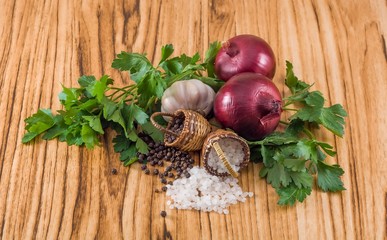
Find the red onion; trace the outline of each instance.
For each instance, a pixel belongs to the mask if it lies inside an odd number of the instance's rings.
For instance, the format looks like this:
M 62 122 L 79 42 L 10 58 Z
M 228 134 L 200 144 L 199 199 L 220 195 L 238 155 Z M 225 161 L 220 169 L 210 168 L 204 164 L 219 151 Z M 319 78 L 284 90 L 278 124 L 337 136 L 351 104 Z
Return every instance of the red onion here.
M 274 131 L 278 125 L 282 108 L 282 100 L 280 92 L 273 82 L 269 78 L 257 73 L 241 73 L 228 80 L 218 92 L 215 98 L 214 105 L 214 113 L 217 120 L 225 127 L 233 130 L 238 134 L 248 140 L 259 140 L 263 138 Z
M 236 74 L 244 72 L 253 72 L 260 73 L 271 79 L 272 79 L 275 73 L 276 66 L 274 53 L 268 43 L 256 36 L 252 35 L 238 35 L 225 42 L 217 54 L 215 61 L 215 72 L 218 78 L 226 81 Z

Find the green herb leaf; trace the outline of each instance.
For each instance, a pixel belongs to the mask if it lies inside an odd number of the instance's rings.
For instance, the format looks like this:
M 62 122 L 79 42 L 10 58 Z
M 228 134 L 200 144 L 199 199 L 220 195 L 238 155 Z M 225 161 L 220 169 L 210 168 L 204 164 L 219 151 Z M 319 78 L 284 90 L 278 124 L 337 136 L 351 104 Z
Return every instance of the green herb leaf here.
M 156 97 L 161 98 L 166 87 L 166 83 L 162 80 L 160 75 L 155 72 L 149 72 L 138 84 L 138 92 L 142 92 L 138 100 L 138 104 L 141 108 L 148 109 L 150 105 L 149 100 Z
M 205 56 L 204 62 L 206 65 L 208 78 L 209 77 L 215 78 L 215 72 L 214 68 L 215 64 L 215 60 L 216 56 L 219 51 L 221 47 L 221 43 L 218 41 L 211 43 L 208 50 L 206 51 Z
M 164 136 L 162 132 L 156 128 L 155 128 L 151 122 L 148 121 L 141 125 L 141 126 L 144 132 L 150 136 L 156 142 L 162 142 L 164 138 Z
M 167 59 L 167 58 L 171 56 L 174 51 L 174 48 L 172 44 L 168 44 L 164 46 L 163 46 L 161 50 L 162 52 L 161 59 L 159 65 Z
M 103 128 L 102 127 L 101 120 L 99 116 L 81 116 L 87 121 L 88 121 L 89 126 L 95 131 L 101 134 L 104 134 Z
M 150 62 L 146 57 L 145 55 L 136 53 L 128 53 L 124 51 L 117 55 L 117 58 L 113 60 L 112 67 L 119 70 L 124 71 L 129 71 L 131 79 L 137 83 L 141 80 L 143 79 L 143 78 L 149 70 L 153 68 L 152 64 Z
M 95 76 L 81 76 L 78 80 L 79 85 L 84 88 L 86 88 L 92 85 L 93 85 L 96 80 Z
M 342 137 L 344 133 L 344 127 L 345 123 L 344 119 L 347 115 L 346 111 L 344 109 L 341 105 L 337 104 L 327 108 L 323 108 L 319 119 L 322 125 L 332 132 L 336 135 Z
M 287 158 L 285 159 L 284 159 L 283 163 L 285 167 L 291 169 L 293 171 L 298 172 L 306 170 L 305 165 L 307 161 L 308 160 L 296 158 Z
M 181 73 L 183 68 L 182 64 L 180 63 L 178 58 L 172 58 L 174 59 L 169 59 L 164 61 L 160 63 L 160 67 L 163 68 L 163 69 L 167 75 L 168 76 L 172 76 Z
M 286 62 L 286 76 L 285 83 L 287 87 L 291 90 L 292 94 L 296 94 L 300 92 L 309 88 L 310 86 L 310 85 L 306 83 L 299 80 L 295 75 L 293 70 L 293 66 L 291 62 L 287 61 Z
M 123 165 L 127 166 L 133 163 L 138 160 L 136 153 L 137 153 L 137 149 L 134 142 L 129 139 L 123 135 L 119 133 L 113 140 L 114 146 L 114 151 L 120 154 L 120 160 L 125 163 Z
M 68 126 L 67 124 L 66 126 L 63 116 L 59 115 L 55 115 L 57 116 L 54 116 L 54 126 L 46 131 L 42 137 L 42 139 L 47 140 L 53 139 L 57 137 L 60 139 L 58 140 L 64 141 L 66 138 Z
M 267 169 L 268 173 L 267 174 L 267 181 L 275 188 L 280 188 L 278 187 L 284 186 L 284 187 L 288 186 L 291 181 L 290 175 L 289 174 L 285 169 L 283 165 L 277 162 L 274 162 L 272 167 Z
M 290 172 L 290 176 L 294 184 L 299 188 L 311 188 L 313 184 L 313 176 L 307 172 L 299 171 L 295 172 Z
M 99 140 L 96 133 L 89 125 L 85 124 L 81 126 L 83 127 L 82 128 L 81 131 L 82 141 L 85 143 L 86 147 L 91 149 L 92 148 L 99 143 Z
M 95 97 L 101 102 L 104 96 L 105 91 L 107 90 L 107 86 L 111 84 L 112 84 L 113 81 L 106 75 L 104 75 L 99 81 L 95 81 L 90 84 L 87 88 L 87 90 L 91 95 L 91 96 Z
M 29 142 L 37 136 L 54 126 L 55 123 L 54 118 L 50 109 L 39 109 L 38 112 L 24 120 L 27 124 L 25 128 L 28 132 L 23 137 L 22 142 L 25 143 Z
M 318 161 L 317 168 L 318 173 L 317 176 L 317 183 L 320 188 L 324 191 L 328 191 L 335 192 L 345 190 L 343 183 L 340 178 L 344 173 L 344 170 L 338 165 L 331 165 L 333 166 L 328 165 L 321 161 Z
M 279 199 L 278 204 L 281 205 L 294 205 L 296 201 L 303 202 L 306 197 L 311 194 L 311 188 L 299 188 L 296 186 L 292 185 L 285 188 L 280 188 L 276 190 L 276 191 L 280 198 Z

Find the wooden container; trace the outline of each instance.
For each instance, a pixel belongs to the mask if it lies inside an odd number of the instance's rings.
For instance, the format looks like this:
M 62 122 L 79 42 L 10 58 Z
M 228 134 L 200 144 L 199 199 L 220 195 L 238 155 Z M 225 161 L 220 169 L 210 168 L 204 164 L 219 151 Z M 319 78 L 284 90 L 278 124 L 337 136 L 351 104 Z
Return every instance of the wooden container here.
M 197 112 L 190 110 L 185 110 L 181 109 L 174 112 L 175 113 L 156 112 L 152 114 L 150 119 L 152 123 L 155 127 L 161 131 L 166 135 L 170 135 L 176 137 L 172 142 L 168 141 L 166 137 L 164 138 L 164 142 L 166 146 L 175 147 L 180 149 L 184 151 L 194 151 L 199 150 L 202 148 L 204 141 L 207 136 L 211 131 L 211 126 L 207 120 L 203 116 Z M 183 128 L 180 133 L 176 133 L 171 131 L 172 123 L 174 122 L 174 118 L 183 118 Z M 171 117 L 166 128 L 161 126 L 156 122 L 154 118 L 158 116 L 163 116 Z
M 238 166 L 240 170 L 241 169 L 247 166 L 250 159 L 250 150 L 246 140 L 240 137 L 235 133 L 231 131 L 227 131 L 222 129 L 218 129 L 208 135 L 204 142 L 201 154 L 201 160 L 206 170 L 213 175 L 221 177 L 229 176 L 230 175 L 236 178 L 239 175 L 237 171 L 235 171 L 221 146 L 218 142 L 222 139 L 228 139 L 232 141 L 237 141 L 240 145 L 242 149 L 244 156 Z M 228 172 L 219 172 L 208 164 L 208 160 L 212 149 L 214 149 L 219 159 L 224 165 Z

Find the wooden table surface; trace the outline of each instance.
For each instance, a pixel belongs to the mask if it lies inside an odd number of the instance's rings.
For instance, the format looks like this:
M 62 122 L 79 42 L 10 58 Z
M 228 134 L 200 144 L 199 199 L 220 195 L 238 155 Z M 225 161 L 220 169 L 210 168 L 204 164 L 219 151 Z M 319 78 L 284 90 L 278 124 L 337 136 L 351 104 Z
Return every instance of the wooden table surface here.
M 122 239 L 372 239 L 385 239 L 387 224 L 387 117 L 385 105 L 387 90 L 387 55 L 386 51 L 387 15 L 386 0 L 334 1 L 281 1 L 277 0 L 207 1 L 148 1 L 121 1 L 0 0 L 0 211 L 0 239 Z M 257 176 L 261 165 L 249 165 L 239 179 L 243 190 L 255 192 L 255 196 L 247 201 L 230 207 L 230 215 L 182 210 L 171 210 L 167 207 L 165 194 L 155 194 L 154 189 L 161 186 L 157 178 L 142 174 L 139 164 L 123 167 L 118 155 L 114 153 L 112 144 L 113 132 L 105 133 L 101 147 L 91 150 L 67 145 L 56 141 L 39 140 L 27 145 L 21 143 L 25 125 L 24 119 L 41 108 L 61 109 L 57 96 L 61 89 L 61 84 L 74 87 L 79 76 L 109 74 L 120 87 L 128 83 L 128 76 L 110 67 L 115 55 L 122 51 L 145 52 L 154 63 L 160 59 L 160 46 L 173 42 L 177 54 L 198 52 L 202 55 L 212 41 L 222 41 L 241 33 L 255 34 L 267 40 L 274 50 L 278 64 L 274 82 L 284 91 L 285 59 L 293 62 L 296 74 L 307 82 L 315 82 L 315 87 L 328 97 L 329 104 L 342 103 L 348 112 L 344 138 L 336 138 L 324 131 L 318 136 L 336 147 L 338 155 L 327 160 L 331 163 L 339 163 L 345 170 L 343 181 L 347 190 L 341 193 L 331 194 L 314 189 L 305 202 L 291 207 L 281 207 L 276 204 L 278 198 L 271 186 Z M 166 209 L 167 218 L 160 217 L 160 211 Z M 118 170 L 117 176 L 111 173 L 114 167 Z

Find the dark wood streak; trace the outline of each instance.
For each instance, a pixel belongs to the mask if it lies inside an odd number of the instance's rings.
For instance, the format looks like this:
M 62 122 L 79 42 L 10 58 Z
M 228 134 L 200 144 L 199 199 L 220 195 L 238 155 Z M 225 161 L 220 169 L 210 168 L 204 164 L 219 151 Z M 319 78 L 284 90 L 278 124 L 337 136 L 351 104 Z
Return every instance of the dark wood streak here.
M 268 185 L 265 185 L 265 189 L 266 197 L 265 196 L 266 200 L 267 210 L 268 219 L 267 217 L 269 227 L 269 231 L 270 235 L 269 239 L 273 239 L 272 229 L 270 215 L 270 209 L 268 189 Z
M 128 2 L 124 0 L 122 1 L 124 20 L 124 26 L 122 40 L 122 44 L 123 42 L 126 46 L 127 44 L 126 38 L 125 38 L 128 34 L 128 28 L 127 28 L 130 17 L 131 17 L 135 14 L 139 15 L 140 11 L 140 6 L 139 8 L 140 2 L 140 0 L 136 0 L 132 10 L 125 10 L 125 3 Z M 133 35 L 134 40 L 137 37 L 138 33 L 138 26 L 135 26 L 135 32 Z
M 16 1 L 11 1 L 9 2 L 13 2 L 11 17 L 11 22 L 9 30 L 9 33 L 5 34 L 3 30 L 0 35 L 1 36 L 3 37 L 5 35 L 7 36 L 6 39 L 10 40 L 5 43 L 7 43 L 4 47 L 4 51 L 1 57 L 0 62 L 0 66 L 1 66 L 0 70 L 4 77 L 4 75 L 5 69 L 8 64 L 7 64 L 9 59 L 5 57 L 9 55 L 11 47 L 10 49 L 10 47 L 13 39 L 12 38 L 12 33 L 14 29 L 14 24 L 15 9 Z M 2 90 L 4 85 L 5 79 L 2 76 L 0 79 L 0 90 Z M 2 28 L 5 29 L 5 27 Z M 3 61 L 4 59 L 4 63 Z M 1 173 L 0 175 L 1 177 Z
M 73 234 L 79 234 L 79 232 L 77 231 L 79 227 L 78 222 L 80 216 L 79 211 L 80 211 L 78 207 L 77 209 L 77 206 L 84 201 L 84 195 L 81 193 L 83 192 L 82 185 L 82 176 L 83 178 L 82 171 L 82 165 L 84 161 L 84 157 L 83 153 L 84 153 L 83 149 L 80 149 L 79 152 L 79 170 L 78 177 L 78 188 L 76 194 L 75 209 L 73 213 L 73 219 L 72 217 L 73 222 L 72 226 L 72 230 L 70 238 L 73 238 Z M 79 235 L 74 237 L 78 237 L 79 239 Z
M 383 51 L 386 62 L 387 60 L 387 51 L 386 42 L 383 34 L 381 34 L 381 38 Z
M 387 232 L 387 191 L 385 194 L 385 232 Z
M 65 171 L 62 178 L 63 180 L 62 194 L 63 196 L 61 204 L 61 211 L 59 212 L 63 213 L 60 215 L 59 226 L 59 228 L 57 232 L 56 239 L 59 239 L 60 234 L 62 230 L 62 225 L 65 214 L 66 201 L 66 197 L 67 191 L 66 192 L 67 183 L 66 178 L 67 180 L 67 174 L 68 160 L 67 160 L 69 156 L 68 151 L 66 151 L 65 159 L 66 159 L 65 163 L 64 170 Z M 58 144 L 57 143 L 58 148 L 57 149 L 59 148 Z M 57 153 L 58 156 L 58 150 L 56 153 Z
M 41 216 L 42 212 L 42 197 L 43 191 L 41 190 L 39 193 L 38 202 L 38 210 L 39 208 L 36 219 L 39 220 Z M 42 180 L 44 177 L 44 172 L 46 161 L 46 156 L 47 151 L 44 151 L 44 155 L 42 159 L 43 159 L 42 170 L 43 168 L 41 176 L 38 177 L 40 177 L 39 182 L 43 182 Z M 37 222 L 34 227 L 34 236 L 38 235 L 37 234 L 39 224 Z M 45 140 L 44 143 L 45 148 L 47 148 L 47 143 Z M 43 185 L 42 184 L 41 189 L 42 189 L 43 189 Z
M 102 12 L 100 4 L 98 4 L 97 13 L 97 18 L 98 26 L 97 30 L 98 40 L 98 53 L 99 55 L 98 62 L 100 66 L 101 72 L 100 74 L 102 75 L 104 71 L 104 67 L 103 60 L 104 55 L 102 50 L 102 46 L 103 38 L 101 30 L 102 28 L 101 20 L 101 16 Z

